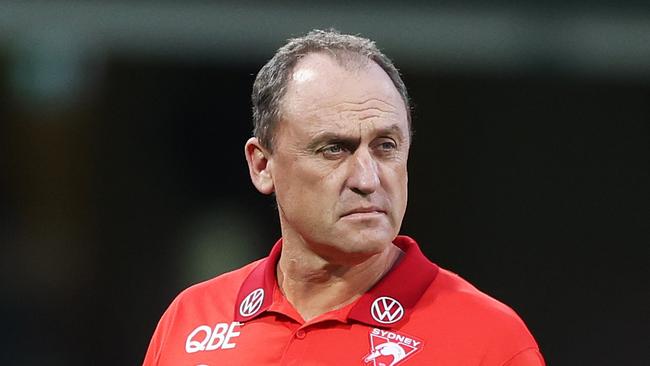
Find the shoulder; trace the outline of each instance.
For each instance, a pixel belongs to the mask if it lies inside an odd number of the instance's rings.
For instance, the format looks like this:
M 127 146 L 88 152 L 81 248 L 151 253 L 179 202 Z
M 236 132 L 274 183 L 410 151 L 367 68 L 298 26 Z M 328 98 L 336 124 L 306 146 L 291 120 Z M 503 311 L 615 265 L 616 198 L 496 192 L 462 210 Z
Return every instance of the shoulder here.
M 481 291 L 464 279 L 452 272 L 441 268 L 437 276 L 419 301 L 412 320 L 445 334 L 445 339 L 440 341 L 452 345 L 456 349 L 472 346 L 464 351 L 468 353 L 475 352 L 481 353 L 484 358 L 493 358 L 502 362 L 525 349 L 538 349 L 537 343 L 522 320 L 513 309 Z
M 435 297 L 436 302 L 446 306 L 450 311 L 461 312 L 465 314 L 475 314 L 479 316 L 484 316 L 489 315 L 498 321 L 506 319 L 510 319 L 520 321 L 519 317 L 512 308 L 494 298 L 479 290 L 473 285 L 458 275 L 446 269 L 440 268 L 439 273 L 427 292 L 428 295 Z
M 191 286 L 181 292 L 172 302 L 162 316 L 151 339 L 149 347 L 145 358 L 144 365 L 156 365 L 162 357 L 174 357 L 174 350 L 184 350 L 182 343 L 186 336 L 194 329 L 204 327 L 206 323 L 213 325 L 215 318 L 219 323 L 229 323 L 233 321 L 234 313 L 234 306 L 239 289 L 242 283 L 261 260 L 259 260 L 233 271 L 218 276 L 209 280 Z M 169 346 L 178 344 L 182 346 Z M 166 354 L 167 350 L 172 354 Z

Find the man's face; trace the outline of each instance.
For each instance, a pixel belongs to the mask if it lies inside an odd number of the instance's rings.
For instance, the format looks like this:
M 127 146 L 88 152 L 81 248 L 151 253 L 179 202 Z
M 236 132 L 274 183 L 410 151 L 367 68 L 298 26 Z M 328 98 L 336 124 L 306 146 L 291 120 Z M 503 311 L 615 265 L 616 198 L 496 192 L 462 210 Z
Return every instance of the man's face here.
M 331 261 L 357 261 L 384 250 L 398 234 L 407 204 L 407 161 L 410 144 L 410 135 L 405 104 L 387 74 L 374 62 L 349 70 L 341 66 L 332 58 L 323 54 L 309 54 L 299 61 L 294 69 L 282 105 L 281 119 L 276 130 L 274 151 L 269 160 L 284 238 L 289 241 L 297 242 Z

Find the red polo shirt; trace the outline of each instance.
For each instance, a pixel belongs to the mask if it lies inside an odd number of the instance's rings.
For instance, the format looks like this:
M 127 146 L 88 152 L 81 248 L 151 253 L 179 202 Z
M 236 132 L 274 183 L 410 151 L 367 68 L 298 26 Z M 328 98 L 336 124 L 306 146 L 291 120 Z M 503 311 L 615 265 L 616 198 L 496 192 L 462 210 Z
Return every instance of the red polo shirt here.
M 545 364 L 535 341 L 520 318 L 508 307 L 484 294 L 456 275 L 428 261 L 411 238 L 400 236 L 393 242 L 406 253 L 401 260 L 373 287 L 353 303 L 305 322 L 279 290 L 276 279 L 276 265 L 281 252 L 281 239 L 273 248 L 268 257 L 185 290 L 172 303 L 159 322 L 144 360 L 144 365 L 210 365 L 341 365 L 403 366 L 432 365 L 533 366 Z

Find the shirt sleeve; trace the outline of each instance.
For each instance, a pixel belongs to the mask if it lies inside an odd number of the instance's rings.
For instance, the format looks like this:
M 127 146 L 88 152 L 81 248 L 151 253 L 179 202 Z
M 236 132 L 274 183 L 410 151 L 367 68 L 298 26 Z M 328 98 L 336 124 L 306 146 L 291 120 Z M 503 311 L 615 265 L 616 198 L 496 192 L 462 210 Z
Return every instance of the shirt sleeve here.
M 176 316 L 178 305 L 178 298 L 176 298 L 162 316 L 157 326 L 151 339 L 143 362 L 143 366 L 155 366 L 159 365 L 159 361 L 167 339 L 171 326 L 174 322 Z
M 545 366 L 545 362 L 541 354 L 537 348 L 528 348 L 518 353 L 509 360 L 502 365 L 504 366 Z

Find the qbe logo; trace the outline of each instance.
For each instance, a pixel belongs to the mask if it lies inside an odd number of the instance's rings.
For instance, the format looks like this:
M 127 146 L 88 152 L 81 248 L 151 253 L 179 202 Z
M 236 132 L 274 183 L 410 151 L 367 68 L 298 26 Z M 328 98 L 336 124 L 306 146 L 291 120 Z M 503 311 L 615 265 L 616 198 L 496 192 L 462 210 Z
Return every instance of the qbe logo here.
M 390 324 L 394 323 L 398 321 L 403 317 L 404 313 L 404 309 L 402 305 L 396 300 L 390 297 L 385 296 L 377 298 L 372 304 L 371 309 L 371 314 L 374 319 L 378 322 L 384 324 Z
M 193 353 L 201 351 L 210 351 L 218 349 L 231 349 L 236 347 L 236 345 L 233 341 L 233 339 L 239 336 L 240 332 L 236 331 L 237 327 L 241 326 L 241 323 L 237 322 L 230 323 L 218 323 L 213 328 L 207 325 L 201 325 L 194 329 L 187 337 L 186 342 L 185 349 L 187 353 Z
M 247 295 L 240 305 L 239 309 L 240 315 L 244 317 L 248 317 L 253 315 L 257 313 L 260 309 L 263 303 L 264 297 L 264 291 L 262 288 L 258 288 Z

